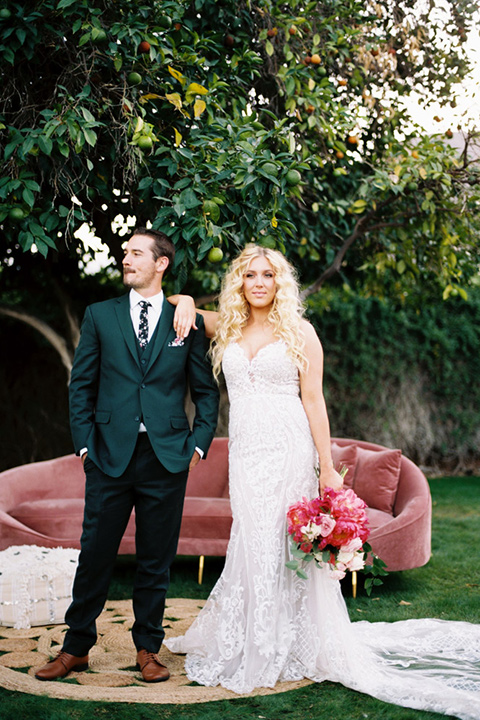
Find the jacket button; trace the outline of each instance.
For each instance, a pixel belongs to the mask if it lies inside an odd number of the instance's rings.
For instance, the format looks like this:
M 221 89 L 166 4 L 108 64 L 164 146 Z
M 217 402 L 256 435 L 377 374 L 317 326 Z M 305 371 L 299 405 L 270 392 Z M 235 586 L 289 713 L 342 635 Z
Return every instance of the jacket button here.
M 141 388 L 144 389 L 145 389 L 146 385 L 145 384 L 141 384 Z
M 136 422 L 139 422 L 140 421 L 140 417 L 138 416 L 136 416 L 135 419 Z

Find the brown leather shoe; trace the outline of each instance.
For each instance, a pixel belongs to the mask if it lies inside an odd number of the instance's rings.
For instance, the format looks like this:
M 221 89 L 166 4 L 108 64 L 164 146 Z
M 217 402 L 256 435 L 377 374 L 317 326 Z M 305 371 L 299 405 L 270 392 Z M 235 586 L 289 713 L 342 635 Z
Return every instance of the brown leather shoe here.
M 81 657 L 74 656 L 62 650 L 58 653 L 56 657 L 51 660 L 34 674 L 36 678 L 43 681 L 50 681 L 65 677 L 72 671 L 85 671 L 88 667 L 88 655 Z
M 157 654 L 142 649 L 137 652 L 137 667 L 141 670 L 143 681 L 152 683 L 157 682 L 162 682 L 168 680 L 170 676 L 168 669 L 160 662 Z

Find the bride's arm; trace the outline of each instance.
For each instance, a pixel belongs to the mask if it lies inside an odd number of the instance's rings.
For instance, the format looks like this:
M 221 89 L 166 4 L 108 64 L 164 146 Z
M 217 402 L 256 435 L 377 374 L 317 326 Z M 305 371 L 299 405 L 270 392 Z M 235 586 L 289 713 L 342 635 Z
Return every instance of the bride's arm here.
M 211 338 L 214 336 L 218 317 L 218 313 L 214 311 L 208 311 L 196 309 L 194 300 L 191 296 L 178 294 L 167 297 L 167 299 L 172 305 L 176 306 L 173 325 L 178 337 L 186 338 L 191 329 L 198 329 L 195 322 L 197 313 L 202 315 L 204 319 L 205 333 L 207 337 Z
M 343 484 L 342 477 L 334 468 L 331 452 L 329 421 L 323 391 L 323 349 L 314 329 L 310 323 L 303 321 L 302 328 L 305 338 L 305 346 L 304 351 L 308 361 L 308 369 L 301 374 L 300 378 L 301 396 L 303 405 L 308 418 L 313 439 L 319 456 L 320 466 L 320 490 L 329 487 L 340 489 Z

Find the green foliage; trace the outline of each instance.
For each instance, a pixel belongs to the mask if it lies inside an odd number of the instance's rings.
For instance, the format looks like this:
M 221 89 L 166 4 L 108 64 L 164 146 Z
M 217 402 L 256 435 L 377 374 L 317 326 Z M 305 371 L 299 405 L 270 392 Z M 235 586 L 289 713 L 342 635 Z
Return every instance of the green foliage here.
M 468 69 L 464 48 L 476 3 L 468 1 L 427 17 L 406 0 L 321 2 L 168 0 L 142 4 L 128 0 L 50 0 L 17 2 L 6 0 L 0 21 L 1 91 L 0 102 L 0 223 L 3 232 L 2 255 L 7 261 L 16 247 L 46 255 L 54 248 L 75 255 L 76 232 L 84 222 L 108 244 L 112 259 L 120 263 L 122 238 L 111 226 L 116 217 L 135 217 L 141 225 L 149 221 L 171 235 L 177 247 L 177 288 L 181 287 L 194 266 L 201 267 L 203 290 L 214 292 L 223 267 L 208 260 L 211 247 L 222 247 L 225 263 L 251 238 L 287 253 L 299 267 L 303 280 L 313 282 L 351 244 L 350 258 L 334 268 L 350 280 L 384 294 L 408 292 L 421 279 L 451 292 L 461 292 L 476 267 L 475 219 L 478 200 L 478 171 L 469 158 L 457 160 L 441 138 L 423 139 L 407 134 L 408 120 L 397 99 L 413 90 L 454 102 L 456 85 Z
M 427 304 L 422 307 L 400 307 L 390 302 L 356 296 L 347 290 L 323 294 L 309 299 L 309 314 L 317 329 L 325 350 L 325 388 L 333 435 L 355 437 L 402 448 L 404 452 L 419 463 L 432 465 L 453 463 L 452 467 L 468 467 L 469 460 L 478 461 L 478 438 L 480 390 L 472 379 L 480 375 L 480 294 L 473 290 L 467 303 L 458 297 L 445 303 Z

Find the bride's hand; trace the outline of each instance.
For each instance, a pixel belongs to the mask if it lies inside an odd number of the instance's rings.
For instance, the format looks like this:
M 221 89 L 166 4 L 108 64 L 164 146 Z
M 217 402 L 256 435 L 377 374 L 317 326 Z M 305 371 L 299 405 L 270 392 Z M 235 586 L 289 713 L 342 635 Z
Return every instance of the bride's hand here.
M 320 475 L 319 484 L 320 494 L 322 494 L 324 489 L 329 487 L 335 490 L 341 490 L 343 486 L 343 479 L 341 475 L 332 467 L 325 470 L 321 471 Z
M 197 330 L 198 329 L 195 323 L 196 315 L 195 303 L 192 297 L 187 295 L 178 296 L 178 300 L 175 311 L 173 326 L 177 336 L 183 339 L 187 337 L 191 329 Z

